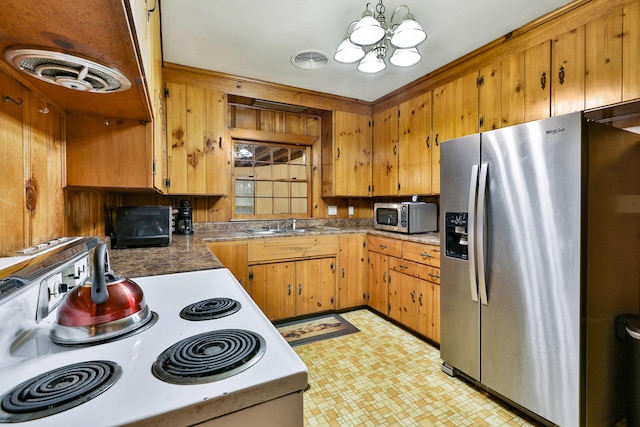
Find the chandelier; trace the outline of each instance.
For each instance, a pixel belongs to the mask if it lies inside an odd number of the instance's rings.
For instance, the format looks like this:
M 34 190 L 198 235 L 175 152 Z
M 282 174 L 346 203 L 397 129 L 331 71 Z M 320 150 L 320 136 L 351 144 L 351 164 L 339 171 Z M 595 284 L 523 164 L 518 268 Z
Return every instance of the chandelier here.
M 404 5 L 398 6 L 393 13 L 388 25 L 384 14 L 385 10 L 382 0 L 374 8 L 371 3 L 367 3 L 361 18 L 351 23 L 348 27 L 344 39 L 338 47 L 334 57 L 336 61 L 343 63 L 354 63 L 360 61 L 357 67 L 359 71 L 366 73 L 374 73 L 384 70 L 386 66 L 385 60 L 387 51 L 392 45 L 395 49 L 389 60 L 394 66 L 407 67 L 417 64 L 422 58 L 416 46 L 426 39 L 427 35 L 421 26 L 410 12 L 408 6 Z M 394 19 L 398 11 L 403 8 L 407 11 L 399 24 L 394 24 Z

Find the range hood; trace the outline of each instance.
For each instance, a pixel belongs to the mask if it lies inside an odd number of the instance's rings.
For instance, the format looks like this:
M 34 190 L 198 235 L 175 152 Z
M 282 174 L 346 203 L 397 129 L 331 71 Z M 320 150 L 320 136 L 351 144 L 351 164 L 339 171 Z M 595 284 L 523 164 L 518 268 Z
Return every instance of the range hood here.
M 80 4 L 66 0 L 44 0 L 33 4 L 29 2 L 13 2 L 11 7 L 4 8 L 0 20 L 0 67 L 30 89 L 41 94 L 55 106 L 67 112 L 149 121 L 152 116 L 142 68 L 128 0 L 85 0 Z

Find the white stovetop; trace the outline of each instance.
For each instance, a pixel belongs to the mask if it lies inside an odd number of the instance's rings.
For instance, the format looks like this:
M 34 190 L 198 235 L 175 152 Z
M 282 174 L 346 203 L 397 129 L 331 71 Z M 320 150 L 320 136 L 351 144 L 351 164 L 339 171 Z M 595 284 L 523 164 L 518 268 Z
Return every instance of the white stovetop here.
M 123 368 L 122 377 L 109 389 L 95 398 L 72 409 L 38 420 L 20 423 L 20 426 L 78 425 L 79 420 L 90 420 L 93 427 L 130 424 L 160 426 L 190 425 L 303 389 L 307 386 L 307 368 L 226 268 L 132 279 L 143 289 L 148 306 L 159 315 L 159 320 L 154 326 L 129 338 L 100 345 L 82 348 L 61 347 L 51 343 L 47 332 L 54 319 L 53 314 L 40 324 L 35 332 L 11 355 L 28 358 L 10 367 L 0 368 L 0 396 L 18 384 L 46 371 L 77 362 L 91 360 L 112 360 Z M 231 328 L 248 330 L 260 334 L 268 344 L 265 354 L 255 365 L 238 374 L 213 383 L 193 385 L 174 385 L 158 380 L 151 372 L 151 367 L 157 356 L 170 346 L 183 339 L 206 331 Z M 243 306 L 238 312 L 223 318 L 207 321 L 188 321 L 179 317 L 180 309 L 192 303 L 214 297 L 230 297 L 240 302 Z

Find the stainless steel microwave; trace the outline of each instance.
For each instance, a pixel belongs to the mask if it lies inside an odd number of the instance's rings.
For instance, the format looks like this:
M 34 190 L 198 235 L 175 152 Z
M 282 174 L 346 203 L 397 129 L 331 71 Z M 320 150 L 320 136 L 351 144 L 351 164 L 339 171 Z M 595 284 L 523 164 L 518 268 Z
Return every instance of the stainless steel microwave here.
M 412 234 L 437 231 L 437 207 L 435 203 L 415 202 L 401 202 L 397 203 L 374 203 L 374 227 L 377 229 Z

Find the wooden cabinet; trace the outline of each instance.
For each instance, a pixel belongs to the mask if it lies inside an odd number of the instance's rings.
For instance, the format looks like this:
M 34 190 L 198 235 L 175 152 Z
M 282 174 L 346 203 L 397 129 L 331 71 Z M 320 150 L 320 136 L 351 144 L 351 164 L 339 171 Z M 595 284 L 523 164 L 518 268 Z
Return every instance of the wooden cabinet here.
M 398 132 L 398 190 L 397 195 L 432 194 L 432 158 L 431 121 L 432 92 L 427 92 L 399 105 Z
M 76 114 L 67 114 L 67 185 L 83 187 L 145 189 L 153 189 L 153 149 L 150 135 L 151 127 L 136 120 L 131 120 Z
M 624 33 L 623 44 L 623 101 L 627 101 L 640 98 L 640 68 L 638 65 L 640 62 L 640 25 L 637 24 L 640 22 L 640 1 L 636 1 L 623 9 L 623 27 Z
M 552 99 L 552 115 L 556 116 L 572 112 L 583 110 L 585 105 L 585 79 L 584 75 L 585 57 L 585 27 L 581 26 L 573 30 L 555 37 L 552 44 L 552 77 L 551 81 Z
M 377 196 L 384 195 L 398 195 L 398 107 L 397 105 L 380 112 L 374 113 L 373 118 L 373 176 L 372 180 L 373 184 L 373 195 Z
M 247 252 L 248 274 L 252 298 L 271 320 L 281 319 L 335 309 L 336 305 L 336 259 L 338 251 L 338 238 L 334 236 L 309 236 L 305 237 L 261 239 L 247 242 Z
M 355 307 L 366 305 L 368 300 L 367 271 L 367 239 L 365 234 L 356 234 L 352 235 L 343 235 L 339 237 L 338 274 L 338 308 L 342 309 Z
M 483 132 L 502 127 L 502 72 L 503 74 L 502 62 L 498 62 L 482 68 L 479 72 L 477 87 L 478 87 L 478 130 Z M 472 102 L 472 95 L 467 98 Z M 469 111 L 474 107 L 471 105 Z
M 167 81 L 165 95 L 167 122 L 167 184 L 166 191 L 171 194 L 187 194 L 220 195 L 229 193 L 231 182 L 231 148 L 226 124 L 227 104 L 227 95 L 219 91 Z
M 524 60 L 524 122 L 533 121 L 550 117 L 551 113 L 551 39 L 544 42 L 528 48 L 523 52 Z
M 379 312 L 385 315 L 389 315 L 389 261 L 390 257 L 401 257 L 401 240 L 393 239 L 377 236 L 367 236 L 369 270 L 368 275 L 368 284 L 369 298 L 368 305 Z
M 374 167 L 373 180 L 374 196 L 389 196 L 423 194 L 432 194 L 432 145 L 431 131 L 432 109 L 432 92 L 426 92 L 398 105 L 374 114 L 374 128 L 373 139 Z
M 3 209 L 0 215 L 0 228 L 3 237 L 0 241 L 0 253 L 9 256 L 19 249 L 64 235 L 64 199 L 63 195 L 64 159 L 63 117 L 60 112 L 0 70 L 0 86 L 3 99 L 0 103 L 0 152 L 2 160 L 2 179 L 0 183 L 0 191 Z
M 320 312 L 335 309 L 335 256 L 317 259 L 281 262 L 253 265 L 249 266 L 249 276 L 251 284 L 251 295 L 256 303 L 270 320 L 274 320 Z
M 251 284 L 248 278 L 247 249 L 247 245 L 245 241 L 238 242 L 234 241 L 226 241 L 222 242 L 211 242 L 207 243 L 208 247 L 214 254 L 224 267 L 228 268 L 248 293 L 251 294 Z
M 252 298 L 270 320 L 282 319 L 292 317 L 296 315 L 296 291 L 295 262 L 280 262 L 249 266 L 249 272 L 252 292 L 251 293 Z
M 603 16 L 586 24 L 585 31 L 586 42 L 585 61 L 586 65 L 585 76 L 585 108 L 591 108 L 622 102 L 623 70 L 623 11 L 619 10 L 613 13 Z
M 163 175 L 165 152 L 162 131 L 163 127 L 162 88 L 162 62 L 160 36 L 160 20 L 159 9 L 147 4 L 147 0 L 130 0 L 130 8 L 134 25 L 132 32 L 135 37 L 138 57 L 144 76 L 147 100 L 151 107 L 153 117 L 151 122 L 147 123 L 136 120 L 75 113 L 67 114 L 67 185 L 72 186 L 123 189 L 144 189 L 163 190 Z
M 440 267 L 440 247 L 374 236 L 369 236 L 369 290 L 371 297 L 369 305 L 373 308 L 421 334 L 437 343 L 440 339 Z M 382 294 L 386 289 L 387 295 Z
M 332 115 L 328 115 L 322 120 L 331 120 L 332 125 L 326 127 L 327 131 L 323 132 L 322 145 L 322 196 L 327 197 L 338 197 L 345 196 L 349 197 L 370 196 L 372 188 L 372 118 L 368 116 L 335 110 Z

